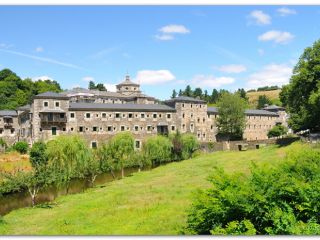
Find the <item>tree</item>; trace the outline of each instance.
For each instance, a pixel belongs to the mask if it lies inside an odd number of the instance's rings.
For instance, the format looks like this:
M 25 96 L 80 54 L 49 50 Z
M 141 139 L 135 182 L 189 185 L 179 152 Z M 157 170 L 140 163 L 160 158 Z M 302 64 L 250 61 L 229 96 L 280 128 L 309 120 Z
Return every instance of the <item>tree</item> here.
M 261 109 L 265 107 L 265 105 L 269 105 L 273 103 L 272 102 L 266 95 L 260 95 L 258 98 L 257 109 Z
M 187 159 L 191 158 L 194 152 L 199 149 L 199 143 L 196 137 L 192 134 L 183 134 L 181 138 L 182 144 L 182 159 Z
M 203 95 L 202 90 L 201 88 L 195 88 L 194 92 L 193 93 L 194 98 L 195 97 L 202 98 L 202 93 Z
M 216 103 L 219 97 L 219 93 L 215 88 L 214 90 L 213 88 L 212 93 L 210 97 L 210 103 Z
M 40 170 L 44 168 L 47 165 L 48 161 L 48 156 L 46 152 L 46 144 L 43 142 L 35 142 L 30 150 L 30 154 L 29 152 L 30 158 L 30 162 L 32 166 L 35 170 Z
M 191 85 L 187 85 L 185 90 L 183 94 L 186 96 L 191 97 L 193 96 L 193 92 L 190 86 Z
M 280 95 L 281 101 L 290 114 L 289 125 L 295 131 L 309 129 L 312 131 L 320 131 L 320 125 L 320 69 L 319 65 L 320 59 L 320 40 L 318 40 L 311 47 L 307 47 L 302 54 L 293 70 L 293 74 L 288 85 L 284 87 Z
M 89 83 L 88 87 L 91 91 L 92 90 L 96 89 L 96 86 L 94 82 L 93 81 L 89 81 Z
M 170 162 L 171 160 L 171 154 L 172 144 L 168 138 L 160 135 L 156 136 L 148 137 L 143 145 L 143 149 L 142 150 L 145 157 L 151 162 L 153 166 L 166 162 Z
M 210 96 L 209 98 L 208 91 L 206 90 L 205 89 L 204 94 L 203 99 L 204 97 L 203 101 L 204 100 L 207 102 L 211 101 L 210 100 Z
M 107 91 L 106 86 L 105 88 L 104 84 L 100 83 L 98 83 L 95 88 L 99 90 L 100 91 Z
M 169 139 L 171 140 L 172 144 L 172 158 L 174 161 L 178 161 L 183 159 L 182 155 L 183 151 L 183 147 L 182 136 L 179 130 L 178 130 L 174 133 L 169 135 Z
M 177 95 L 182 96 L 183 96 L 183 93 L 181 89 L 179 90 L 179 94 Z
M 246 95 L 246 91 L 242 88 L 240 89 L 238 89 L 237 92 L 240 96 L 242 98 L 246 101 L 248 101 L 248 97 Z
M 116 169 L 120 169 L 122 178 L 124 177 L 124 168 L 130 165 L 131 161 L 132 154 L 134 153 L 134 139 L 131 133 L 129 132 L 120 132 L 113 137 L 108 144 L 108 157 L 112 159 L 113 159 Z
M 246 124 L 245 119 L 245 109 L 246 105 L 245 100 L 241 98 L 238 94 L 223 93 L 219 100 L 217 104 L 218 108 L 218 112 L 219 114 L 217 120 L 217 125 L 219 134 L 227 136 L 230 139 L 237 138 L 241 138 Z
M 267 135 L 268 135 L 268 138 L 275 137 L 279 137 L 286 134 L 288 131 L 288 130 L 285 126 L 281 125 L 275 125 L 274 127 L 270 129 Z
M 177 93 L 175 89 L 174 89 L 172 93 L 171 98 L 176 98 L 177 97 Z
M 22 154 L 26 154 L 28 151 L 28 147 L 29 149 L 28 143 L 24 141 L 18 141 L 20 142 L 16 142 L 13 146 L 12 148 L 18 152 Z

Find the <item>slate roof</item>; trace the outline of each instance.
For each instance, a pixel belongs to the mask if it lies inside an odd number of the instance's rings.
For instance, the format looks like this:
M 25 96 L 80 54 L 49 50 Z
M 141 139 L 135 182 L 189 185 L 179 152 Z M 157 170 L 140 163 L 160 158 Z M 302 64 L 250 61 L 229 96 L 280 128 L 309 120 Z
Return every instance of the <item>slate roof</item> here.
M 175 98 L 174 98 L 164 101 L 165 102 L 186 102 L 201 103 L 207 103 L 203 100 L 199 99 L 186 96 L 179 96 Z
M 17 115 L 17 114 L 16 110 L 0 110 L 0 117 L 7 117 L 5 116 L 16 117 Z
M 157 104 L 116 104 L 96 103 L 70 103 L 69 109 L 70 111 L 75 110 L 86 110 L 90 111 L 94 110 L 101 111 L 130 111 L 157 112 L 173 112 L 177 111 L 175 109 L 165 105 Z
M 116 85 L 117 87 L 120 86 L 118 87 L 123 86 L 140 86 L 139 84 L 135 83 L 130 80 L 130 76 L 127 75 L 125 79 L 126 80 Z
M 46 92 L 44 93 L 39 94 L 33 97 L 36 98 L 42 98 L 47 99 L 45 98 L 51 99 L 49 98 L 53 99 L 51 98 L 56 99 L 69 99 L 68 97 L 62 94 L 54 92 Z
M 269 105 L 271 106 L 264 107 L 263 110 L 284 110 L 285 108 L 275 105 Z
M 278 114 L 276 114 L 276 113 L 264 110 L 249 109 L 245 110 L 245 112 L 246 115 L 250 115 L 267 116 L 278 116 Z M 211 113 L 218 114 L 218 108 L 216 107 L 208 107 L 207 110 L 208 113 Z
M 32 105 L 28 104 L 17 108 L 17 110 L 24 111 L 29 111 L 31 107 L 31 106 Z

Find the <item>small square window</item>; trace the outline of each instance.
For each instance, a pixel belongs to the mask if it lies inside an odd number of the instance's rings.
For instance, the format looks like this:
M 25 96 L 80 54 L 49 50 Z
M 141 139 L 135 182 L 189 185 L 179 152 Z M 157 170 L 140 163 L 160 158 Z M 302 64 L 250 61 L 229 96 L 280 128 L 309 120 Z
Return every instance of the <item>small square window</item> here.
M 55 107 L 59 107 L 60 106 L 60 102 L 55 102 Z
M 167 118 L 170 119 L 171 118 L 171 114 L 167 114 Z
M 153 118 L 157 118 L 157 114 L 153 114 Z
M 70 128 L 71 131 L 74 131 L 74 128 Z
M 112 130 L 112 126 L 108 126 L 107 129 L 108 132 L 111 132 Z
M 106 118 L 107 116 L 107 114 L 106 113 L 102 113 L 102 118 Z
M 79 132 L 84 132 L 84 127 L 82 126 L 79 127 Z
M 140 147 L 141 145 L 139 140 L 136 140 L 135 143 L 135 147 L 136 149 L 140 149 Z
M 60 119 L 62 119 L 66 116 L 65 115 L 64 113 L 60 113 Z
M 133 118 L 133 114 L 131 113 L 129 113 L 128 116 L 128 118 Z
M 70 118 L 75 118 L 75 113 L 70 113 Z
M 44 102 L 43 105 L 44 107 L 48 107 L 49 103 L 48 105 L 48 102 Z
M 91 114 L 90 113 L 86 113 L 86 118 L 90 118 L 91 116 Z
M 98 130 L 98 127 L 94 126 L 92 131 L 95 132 L 99 131 Z
M 174 131 L 175 131 L 175 126 L 171 126 L 171 130 Z
M 152 126 L 148 125 L 150 126 L 147 126 L 147 131 L 152 131 Z
M 134 129 L 136 131 L 140 130 L 139 129 L 139 126 L 135 126 Z
M 97 142 L 92 142 L 91 145 L 92 148 L 95 149 L 97 148 Z
M 121 131 L 125 131 L 125 126 L 121 126 Z
M 115 118 L 120 118 L 120 113 L 116 113 L 115 116 Z

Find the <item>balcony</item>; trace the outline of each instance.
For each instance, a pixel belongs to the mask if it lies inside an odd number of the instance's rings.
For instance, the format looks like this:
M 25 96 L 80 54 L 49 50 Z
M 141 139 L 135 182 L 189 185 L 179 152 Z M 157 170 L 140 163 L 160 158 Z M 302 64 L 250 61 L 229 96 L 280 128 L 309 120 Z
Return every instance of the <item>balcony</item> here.
M 41 123 L 66 123 L 67 121 L 66 114 L 64 113 L 40 113 L 40 119 Z

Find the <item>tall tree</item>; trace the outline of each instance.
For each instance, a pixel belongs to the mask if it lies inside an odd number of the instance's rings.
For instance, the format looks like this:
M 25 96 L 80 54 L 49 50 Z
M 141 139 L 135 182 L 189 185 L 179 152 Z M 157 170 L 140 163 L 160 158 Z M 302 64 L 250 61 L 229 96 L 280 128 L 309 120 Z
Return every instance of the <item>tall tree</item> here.
M 210 97 L 210 102 L 212 103 L 216 103 L 219 97 L 219 91 L 218 93 L 217 89 L 213 89 L 212 92 L 212 93 Z
M 246 95 L 246 91 L 242 88 L 240 89 L 238 89 L 237 92 L 240 96 L 242 98 L 246 101 L 248 101 L 248 97 Z
M 217 120 L 217 125 L 219 134 L 226 136 L 230 139 L 234 139 L 241 138 L 246 124 L 245 117 L 245 111 L 246 103 L 244 99 L 237 94 L 223 93 L 220 97 L 217 104 L 218 108 L 218 112 L 219 114 Z
M 265 105 L 269 105 L 273 103 L 272 102 L 266 95 L 261 95 L 258 97 L 257 108 L 257 109 L 261 109 L 265 107 Z
M 92 90 L 96 89 L 95 83 L 93 81 L 89 81 L 89 83 L 88 87 L 91 91 Z
M 196 87 L 193 93 L 193 96 L 196 97 L 202 98 L 202 93 L 203 95 L 202 90 L 202 89 L 198 87 L 197 89 Z
M 99 83 L 94 87 L 100 91 L 107 91 L 106 87 L 103 85 L 105 84 Z
M 172 93 L 171 98 L 176 98 L 177 94 L 176 90 L 174 89 Z
M 183 93 L 181 89 L 179 90 L 179 94 L 177 95 L 182 96 L 183 94 Z
M 305 49 L 298 62 L 293 70 L 293 74 L 288 85 L 284 87 L 280 95 L 280 99 L 289 112 L 290 114 L 289 124 L 293 130 L 297 131 L 300 130 L 309 129 L 312 131 L 320 131 L 320 56 L 320 40 L 318 40 L 312 46 Z
M 184 93 L 185 96 L 192 97 L 193 96 L 193 92 L 190 86 L 191 85 L 187 85 L 185 90 Z

